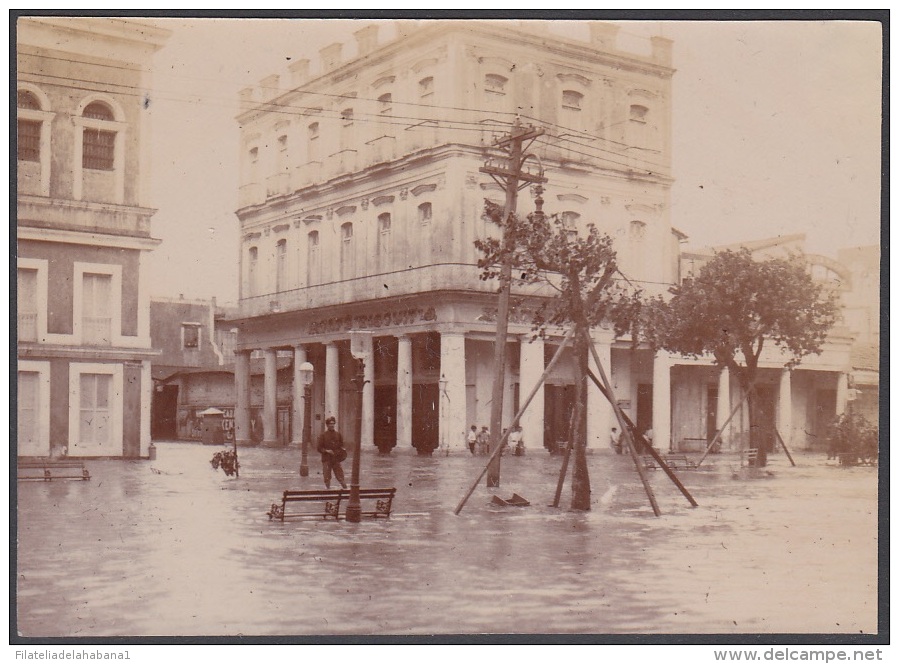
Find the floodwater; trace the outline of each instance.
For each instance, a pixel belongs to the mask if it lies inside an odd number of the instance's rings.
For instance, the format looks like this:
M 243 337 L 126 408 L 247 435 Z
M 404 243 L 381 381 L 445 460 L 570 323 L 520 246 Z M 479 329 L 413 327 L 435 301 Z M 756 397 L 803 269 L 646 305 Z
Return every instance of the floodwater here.
M 389 520 L 271 522 L 265 514 L 284 489 L 322 488 L 318 455 L 310 456 L 310 477 L 298 477 L 299 453 L 292 449 L 240 449 L 240 479 L 229 478 L 208 463 L 217 448 L 188 443 L 157 443 L 157 461 L 88 461 L 92 480 L 18 483 L 17 630 L 29 637 L 503 634 L 618 634 L 877 633 L 877 469 L 836 467 L 819 455 L 799 455 L 795 468 L 780 454 L 766 470 L 741 470 L 738 456 L 711 455 L 700 470 L 679 474 L 700 505 L 693 509 L 660 470 L 649 473 L 663 516 L 655 518 L 631 461 L 605 450 L 589 456 L 593 503 L 591 512 L 570 512 L 570 484 L 566 482 L 560 508 L 550 508 L 562 461 L 539 450 L 522 457 L 502 457 L 502 487 L 488 490 L 482 481 L 458 517 L 452 513 L 481 470 L 485 459 L 462 452 L 428 458 L 395 451 L 389 456 L 363 453 L 362 487 L 396 486 L 395 513 Z M 497 507 L 489 502 L 494 494 L 508 499 L 514 491 L 533 503 L 528 507 Z

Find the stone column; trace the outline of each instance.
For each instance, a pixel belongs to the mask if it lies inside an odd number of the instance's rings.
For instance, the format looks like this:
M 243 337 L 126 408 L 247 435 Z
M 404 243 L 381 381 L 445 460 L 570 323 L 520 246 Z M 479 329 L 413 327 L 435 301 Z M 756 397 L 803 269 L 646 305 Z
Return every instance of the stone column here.
M 397 443 L 397 448 L 407 448 L 411 446 L 412 412 L 412 339 L 407 335 L 398 336 L 397 387 L 397 405 L 396 409 Z
M 836 415 L 839 416 L 846 413 L 848 405 L 848 373 L 841 373 L 837 376 L 836 399 Z
M 325 384 L 325 414 L 326 418 L 332 416 L 336 418 L 339 413 L 338 409 L 339 405 L 339 357 L 338 348 L 335 342 L 330 342 L 325 345 L 326 351 Z M 343 425 L 344 429 L 350 423 L 344 423 Z
M 236 351 L 235 356 L 235 382 L 236 398 L 234 416 L 234 434 L 236 443 L 245 445 L 251 443 L 250 426 L 250 351 Z
M 298 448 L 302 445 L 305 411 L 303 378 L 300 369 L 301 365 L 307 361 L 307 355 L 305 346 L 301 345 L 297 345 L 294 349 L 292 418 L 292 426 L 291 445 Z
M 278 441 L 277 434 L 277 351 L 273 349 L 264 349 L 264 391 L 263 414 L 263 445 L 277 445 Z
M 665 453 L 670 449 L 671 441 L 671 397 L 670 374 L 671 362 L 670 355 L 664 351 L 659 351 L 656 355 L 653 362 L 653 395 L 652 412 L 653 446 Z
M 364 378 L 365 382 L 362 393 L 362 411 L 361 444 L 363 449 L 374 445 L 374 379 L 375 377 L 374 356 L 368 358 L 364 365 Z
M 140 409 L 140 456 L 146 458 L 149 454 L 149 450 L 151 443 L 151 429 L 150 425 L 153 384 L 152 383 L 151 364 L 150 360 L 144 360 L 141 362 Z
M 465 335 L 454 332 L 442 332 L 440 348 L 441 348 L 440 367 L 441 378 L 440 387 L 439 437 L 441 451 L 462 450 L 465 445 L 466 412 L 465 345 Z
M 776 424 L 778 432 L 789 449 L 791 445 L 792 433 L 792 401 L 791 372 L 788 368 L 781 371 L 779 389 L 778 404 L 776 416 Z
M 542 375 L 545 368 L 544 361 L 544 340 L 539 338 L 529 343 L 529 336 L 523 336 L 520 345 L 520 360 L 519 364 L 520 378 L 520 397 L 522 406 Z M 521 418 L 522 438 L 526 448 L 539 450 L 543 448 L 544 426 L 544 386 L 540 385 L 533 399 Z
M 611 426 L 618 426 L 613 414 L 613 410 L 610 403 L 589 377 L 586 384 L 587 394 L 587 447 L 594 449 L 609 449 Z M 604 371 L 610 382 L 612 382 L 611 359 L 611 343 L 613 338 L 612 334 L 603 330 L 594 333 L 592 337 L 593 343 L 602 364 Z M 588 367 L 598 379 L 602 381 L 600 374 L 593 358 L 593 353 L 588 354 Z
M 716 415 L 716 427 L 720 430 L 730 416 L 731 412 L 730 383 L 729 369 L 726 367 L 722 367 L 719 374 L 718 381 L 718 397 Z M 720 437 L 720 447 L 722 450 L 730 448 L 731 440 L 731 428 L 729 423 L 723 430 Z

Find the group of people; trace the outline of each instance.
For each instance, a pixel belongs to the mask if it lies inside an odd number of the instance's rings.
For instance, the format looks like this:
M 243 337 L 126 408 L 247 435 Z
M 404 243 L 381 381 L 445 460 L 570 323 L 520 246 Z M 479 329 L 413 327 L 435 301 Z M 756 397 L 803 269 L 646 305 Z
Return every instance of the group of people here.
M 317 440 L 317 451 L 321 454 L 323 479 L 326 488 L 331 489 L 332 476 L 337 479 L 343 489 L 347 489 L 342 463 L 347 458 L 347 453 L 342 436 L 336 429 L 336 418 L 328 417 L 325 422 L 326 430 L 321 433 Z M 490 454 L 491 439 L 488 427 L 484 425 L 479 432 L 477 426 L 472 425 L 466 437 L 466 441 L 471 454 L 485 456 Z M 507 441 L 507 447 L 516 456 L 524 456 L 524 444 L 521 426 L 515 426 L 509 434 Z
M 489 430 L 487 426 L 482 426 L 479 432 L 476 425 L 472 425 L 466 435 L 466 442 L 472 455 L 481 456 L 489 455 L 491 451 L 491 438 Z M 511 450 L 514 455 L 519 456 L 524 455 L 524 444 L 522 430 L 521 426 L 515 426 L 509 433 L 507 440 L 507 449 Z

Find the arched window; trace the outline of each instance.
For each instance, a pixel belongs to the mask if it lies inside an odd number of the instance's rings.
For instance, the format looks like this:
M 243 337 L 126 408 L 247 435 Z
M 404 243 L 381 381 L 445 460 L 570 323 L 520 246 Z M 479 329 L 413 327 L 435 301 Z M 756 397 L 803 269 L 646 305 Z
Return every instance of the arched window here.
M 432 217 L 432 205 L 429 201 L 418 205 L 418 216 L 419 224 L 423 226 L 430 224 Z
M 288 164 L 288 137 L 286 134 L 282 134 L 277 138 L 278 148 L 278 168 L 279 172 L 285 170 Z
M 26 90 L 17 90 L 17 106 L 19 109 L 42 110 L 39 102 L 35 94 Z
M 276 247 L 276 292 L 280 292 L 287 289 L 287 239 L 282 239 L 277 242 Z
M 390 213 L 385 213 L 378 215 L 378 263 L 380 271 L 386 271 L 390 269 L 391 265 L 391 228 L 392 222 Z
M 307 130 L 307 160 L 310 162 L 316 162 L 320 160 L 319 151 L 319 122 L 313 122 L 308 125 Z
M 571 211 L 564 211 L 561 215 L 561 221 L 563 227 L 569 235 L 577 235 L 580 216 L 577 212 Z
M 114 121 L 114 115 L 111 109 L 105 103 L 99 102 L 92 102 L 86 106 L 82 114 L 84 117 L 92 119 L 108 121 Z
M 630 113 L 629 117 L 630 121 L 646 123 L 649 110 L 647 106 L 635 104 L 630 106 Z
M 628 229 L 629 238 L 628 253 L 630 258 L 628 267 L 629 277 L 636 279 L 646 279 L 651 258 L 647 249 L 645 240 L 646 232 L 646 223 L 638 220 L 634 220 L 630 222 Z
M 562 97 L 562 106 L 567 109 L 577 111 L 581 111 L 584 97 L 583 93 L 573 90 L 563 90 Z
M 341 225 L 341 244 L 340 267 L 340 274 L 341 280 L 347 280 L 355 277 L 355 253 L 353 243 L 354 228 L 352 222 L 347 222 Z
M 419 99 L 422 100 L 430 99 L 432 97 L 434 90 L 434 77 L 427 77 L 420 80 L 418 85 L 419 89 Z
M 642 148 L 647 147 L 649 136 L 649 108 L 641 104 L 632 104 L 629 109 L 629 120 L 628 124 L 629 134 L 629 141 L 633 147 L 638 147 Z
M 320 283 L 321 277 L 321 268 L 319 238 L 319 231 L 313 230 L 308 233 L 307 238 L 307 285 L 314 285 Z
M 486 74 L 484 84 L 485 92 L 495 95 L 504 95 L 506 91 L 506 85 L 509 81 L 506 77 L 496 74 Z
M 17 160 L 40 162 L 40 148 L 42 121 L 20 117 L 17 120 Z M 17 96 L 17 107 L 21 110 L 42 111 L 38 98 L 31 91 L 19 90 Z
M 115 153 L 116 131 L 106 129 L 95 126 L 86 126 L 83 131 L 82 168 L 87 169 L 105 171 L 113 171 L 115 167 Z M 92 102 L 86 106 L 82 114 L 82 118 L 110 122 L 115 119 L 111 109 L 105 104 L 101 102 Z
M 629 234 L 632 240 L 640 241 L 644 239 L 645 237 L 646 224 L 641 221 L 635 220 L 630 222 L 629 230 Z
M 49 107 L 49 100 L 37 87 L 24 83 L 22 88 L 17 89 L 17 141 L 17 180 L 19 193 L 33 195 L 50 196 L 51 147 L 50 128 L 54 116 Z
M 248 294 L 251 296 L 258 295 L 258 289 L 257 279 L 258 269 L 258 248 L 254 246 L 249 248 L 248 253 L 247 284 Z
M 390 115 L 392 111 L 392 93 L 386 93 L 378 96 L 378 101 L 379 113 L 383 115 Z
M 346 150 L 351 150 L 355 148 L 354 137 L 354 112 L 352 108 L 346 108 L 341 111 L 342 130 L 341 133 L 341 149 Z

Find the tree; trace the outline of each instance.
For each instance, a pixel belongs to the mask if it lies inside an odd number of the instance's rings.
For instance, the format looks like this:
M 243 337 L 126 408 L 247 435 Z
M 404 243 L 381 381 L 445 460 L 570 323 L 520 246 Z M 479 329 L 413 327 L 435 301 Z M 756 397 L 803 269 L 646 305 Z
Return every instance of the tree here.
M 869 463 L 876 461 L 878 454 L 878 431 L 877 427 L 867 422 L 861 415 L 850 411 L 835 418 L 829 425 L 826 432 L 826 438 L 828 445 L 828 458 L 838 458 L 842 465 L 855 465 L 860 462 Z
M 545 299 L 533 315 L 535 337 L 544 335 L 547 327 L 574 327 L 575 387 L 575 410 L 571 424 L 571 439 L 575 455 L 572 485 L 572 509 L 590 510 L 590 486 L 586 460 L 586 439 L 582 421 L 586 408 L 589 329 L 605 321 L 611 321 L 619 332 L 629 329 L 641 303 L 637 293 L 627 293 L 612 280 L 617 271 L 617 261 L 611 238 L 600 233 L 592 224 L 581 234 L 567 227 L 558 216 L 547 217 L 539 211 L 522 219 L 513 213 L 506 220 L 501 206 L 485 201 L 485 216 L 500 227 L 503 237 L 477 240 L 475 245 L 483 253 L 478 265 L 483 270 L 481 278 L 485 280 L 498 278 L 503 261 L 508 260 L 513 267 L 513 280 L 520 284 L 544 284 L 556 295 Z
M 697 276 L 672 289 L 673 297 L 667 302 L 657 298 L 647 303 L 641 316 L 641 336 L 654 347 L 693 357 L 711 353 L 719 366 L 727 367 L 736 378 L 748 400 L 750 431 L 750 448 L 758 450 L 758 465 L 765 465 L 767 456 L 759 434 L 760 406 L 754 387 L 758 376 L 759 360 L 766 345 L 772 345 L 780 349 L 788 359 L 783 366 L 789 368 L 798 365 L 805 356 L 820 353 L 827 334 L 835 322 L 837 310 L 836 294 L 814 281 L 801 258 L 755 260 L 747 249 L 720 252 L 701 268 Z

